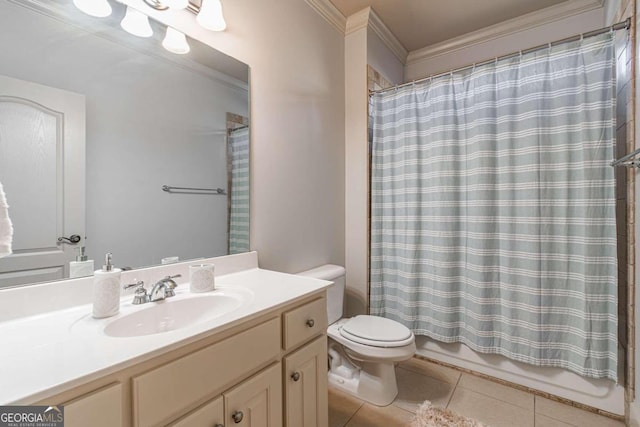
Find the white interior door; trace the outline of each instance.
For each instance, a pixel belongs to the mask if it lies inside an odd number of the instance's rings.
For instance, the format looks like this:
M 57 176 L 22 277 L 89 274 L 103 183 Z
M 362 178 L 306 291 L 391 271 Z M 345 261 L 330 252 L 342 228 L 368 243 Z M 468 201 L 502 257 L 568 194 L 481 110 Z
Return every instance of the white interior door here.
M 9 214 L 14 226 L 13 255 L 0 259 L 0 287 L 58 279 L 68 276 L 69 262 L 77 255 L 76 245 L 58 242 L 59 237 L 68 237 L 75 234 L 85 237 L 85 97 L 78 94 L 0 75 L 0 181 L 3 185 L 9 206 Z

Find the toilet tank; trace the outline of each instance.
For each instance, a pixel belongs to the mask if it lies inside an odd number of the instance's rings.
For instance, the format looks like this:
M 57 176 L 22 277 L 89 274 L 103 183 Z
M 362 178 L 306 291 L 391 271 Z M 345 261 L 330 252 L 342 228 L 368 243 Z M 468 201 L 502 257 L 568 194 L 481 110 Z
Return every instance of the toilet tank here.
M 328 323 L 332 324 L 341 318 L 343 314 L 343 310 L 345 287 L 345 268 L 337 265 L 328 264 L 316 268 L 298 273 L 298 275 L 310 277 L 334 282 L 334 284 L 327 289 L 327 311 Z

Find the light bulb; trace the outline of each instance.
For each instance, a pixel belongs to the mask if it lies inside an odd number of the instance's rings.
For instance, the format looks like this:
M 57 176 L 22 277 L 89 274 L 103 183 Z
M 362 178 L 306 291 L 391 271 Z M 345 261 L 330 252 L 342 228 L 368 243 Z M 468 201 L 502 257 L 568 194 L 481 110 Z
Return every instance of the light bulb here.
M 73 0 L 73 4 L 80 10 L 88 15 L 101 18 L 110 16 L 113 10 L 107 0 Z
M 127 7 L 125 16 L 121 22 L 121 27 L 126 31 L 133 35 L 140 37 L 150 37 L 153 35 L 153 31 L 151 27 L 147 16 L 141 12 L 128 6 Z
M 189 0 L 162 0 L 162 3 L 172 9 L 183 9 L 187 8 L 189 4 Z
M 167 27 L 166 35 L 162 43 L 163 47 L 167 50 L 173 53 L 178 54 L 185 54 L 190 51 L 190 47 L 188 43 L 184 34 L 170 27 Z
M 225 30 L 226 26 L 222 11 L 222 6 L 220 0 L 203 0 L 200 11 L 197 16 L 197 22 L 204 28 L 214 31 L 221 31 Z

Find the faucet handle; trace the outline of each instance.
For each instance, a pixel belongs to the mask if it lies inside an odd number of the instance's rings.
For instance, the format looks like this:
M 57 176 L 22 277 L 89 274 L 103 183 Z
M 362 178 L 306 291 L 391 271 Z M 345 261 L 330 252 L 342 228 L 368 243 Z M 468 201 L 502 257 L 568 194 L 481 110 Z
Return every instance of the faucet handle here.
M 125 285 L 124 286 L 123 288 L 126 290 L 136 287 L 144 287 L 144 281 L 138 281 L 138 282 Z
M 132 304 L 136 305 L 143 304 L 149 301 L 149 297 L 146 289 L 144 286 L 144 281 L 138 281 L 138 282 L 125 285 L 124 288 L 125 289 L 137 288 L 135 290 L 134 298 Z
M 182 277 L 182 275 L 181 274 L 178 274 L 170 276 L 165 276 L 165 277 L 162 281 L 166 283 L 169 287 L 171 289 L 175 289 L 178 285 L 173 279 Z
M 182 277 L 180 273 L 176 275 L 170 276 L 166 276 L 163 281 L 165 282 L 167 286 L 165 289 L 165 297 L 171 297 L 175 296 L 175 292 L 174 290 L 178 285 L 173 279 Z

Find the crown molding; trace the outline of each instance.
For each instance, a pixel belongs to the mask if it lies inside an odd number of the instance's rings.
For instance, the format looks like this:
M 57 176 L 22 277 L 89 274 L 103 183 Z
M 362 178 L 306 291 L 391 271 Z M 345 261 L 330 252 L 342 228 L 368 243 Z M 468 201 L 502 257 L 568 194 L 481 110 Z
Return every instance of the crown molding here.
M 346 20 L 345 35 L 348 35 L 363 28 L 367 28 L 369 24 L 369 20 L 371 13 L 371 7 L 367 7 L 347 17 Z
M 569 0 L 562 3 L 509 20 L 457 37 L 410 52 L 407 57 L 406 64 L 414 63 L 429 59 L 475 45 L 537 27 L 541 25 L 567 18 L 571 16 L 604 7 L 604 0 Z
M 372 8 L 369 19 L 369 26 L 375 33 L 391 51 L 402 64 L 406 63 L 408 54 L 407 50 L 397 38 L 384 23 L 380 18 L 376 12 Z
M 328 0 L 305 0 L 307 4 L 319 14 L 337 30 L 342 34 L 345 34 L 347 20 L 343 14 Z
M 307 4 L 325 19 L 329 23 L 342 34 L 347 35 L 353 32 L 368 26 L 378 35 L 383 42 L 404 65 L 407 59 L 408 52 L 395 36 L 370 6 L 346 18 L 333 4 L 330 0 L 305 0 Z

